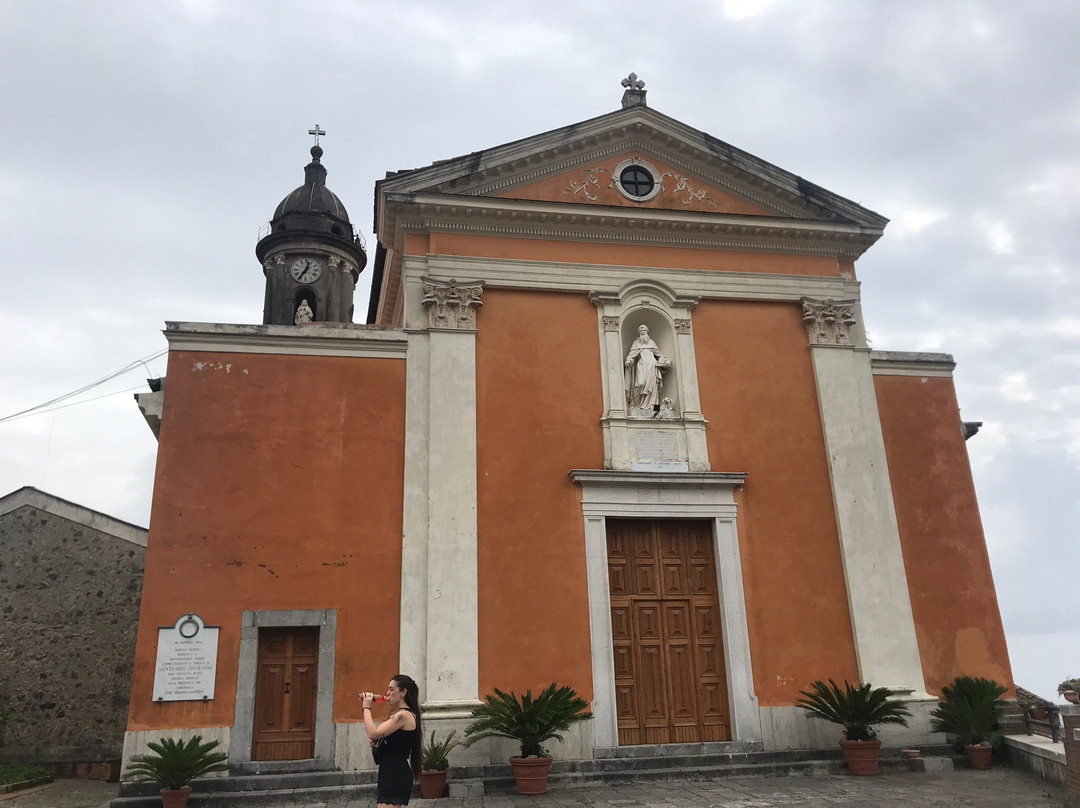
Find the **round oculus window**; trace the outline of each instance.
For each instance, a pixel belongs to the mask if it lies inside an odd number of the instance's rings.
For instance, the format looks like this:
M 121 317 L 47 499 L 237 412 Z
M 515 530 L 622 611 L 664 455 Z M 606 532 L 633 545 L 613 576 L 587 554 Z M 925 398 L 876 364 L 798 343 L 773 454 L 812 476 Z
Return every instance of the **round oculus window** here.
M 627 195 L 631 197 L 641 199 L 649 197 L 655 188 L 655 179 L 651 173 L 639 165 L 629 165 L 620 172 L 619 179 L 620 185 Z

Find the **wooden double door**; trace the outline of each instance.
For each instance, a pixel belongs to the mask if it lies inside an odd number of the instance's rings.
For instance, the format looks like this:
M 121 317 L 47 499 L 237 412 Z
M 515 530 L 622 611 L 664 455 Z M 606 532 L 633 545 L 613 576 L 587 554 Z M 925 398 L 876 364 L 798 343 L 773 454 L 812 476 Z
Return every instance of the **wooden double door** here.
M 258 655 L 251 759 L 265 761 L 308 759 L 314 757 L 319 627 L 260 629 Z
M 731 740 L 731 734 L 718 591 L 710 523 L 685 520 L 608 520 L 607 537 L 618 737 L 619 745 L 682 743 Z

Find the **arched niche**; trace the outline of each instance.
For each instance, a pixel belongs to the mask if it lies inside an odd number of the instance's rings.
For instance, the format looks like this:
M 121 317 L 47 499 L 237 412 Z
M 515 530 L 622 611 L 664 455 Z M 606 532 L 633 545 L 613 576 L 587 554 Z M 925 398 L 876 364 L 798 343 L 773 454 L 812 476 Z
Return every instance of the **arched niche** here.
M 700 411 L 691 312 L 699 298 L 679 294 L 666 284 L 644 277 L 625 284 L 617 290 L 590 292 L 590 300 L 597 305 L 604 409 L 601 420 L 604 428 L 605 468 L 620 470 L 673 470 L 706 471 L 710 469 L 705 438 L 706 423 Z M 649 327 L 649 336 L 672 365 L 664 374 L 660 400 L 671 398 L 671 409 L 655 413 L 634 411 L 627 399 L 627 379 L 625 361 L 641 325 Z
M 319 305 L 315 291 L 309 287 L 301 287 L 296 290 L 292 303 L 292 314 L 294 324 L 295 322 L 295 317 L 302 301 L 306 301 L 312 312 L 312 322 L 319 322 Z

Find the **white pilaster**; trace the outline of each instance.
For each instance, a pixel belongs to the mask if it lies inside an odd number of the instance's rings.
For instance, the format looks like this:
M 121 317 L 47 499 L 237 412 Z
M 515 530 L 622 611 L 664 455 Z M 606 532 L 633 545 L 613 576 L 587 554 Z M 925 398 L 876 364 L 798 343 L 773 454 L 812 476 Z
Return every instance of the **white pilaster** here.
M 925 694 L 924 683 L 871 368 L 870 352 L 863 346 L 856 326 L 856 301 L 804 301 L 804 318 L 808 331 L 827 455 L 859 671 L 862 682 Z
M 423 277 L 420 284 L 411 287 L 428 318 L 427 329 L 410 332 L 406 400 L 405 487 L 403 515 L 400 660 L 402 670 L 414 674 L 421 688 L 425 709 L 444 719 L 464 715 L 478 702 L 476 397 L 475 338 L 476 313 L 482 302 L 483 282 L 456 283 Z
M 429 703 L 476 701 L 478 689 L 476 392 L 475 387 L 475 330 L 429 330 L 429 395 L 427 604 L 426 679 L 425 700 Z
M 399 660 L 399 670 L 415 677 L 423 694 L 427 694 L 425 675 L 427 664 L 428 562 L 429 417 L 430 397 L 429 374 L 430 363 L 429 336 L 427 332 L 416 332 L 408 334 L 408 353 L 406 389 L 404 483 Z

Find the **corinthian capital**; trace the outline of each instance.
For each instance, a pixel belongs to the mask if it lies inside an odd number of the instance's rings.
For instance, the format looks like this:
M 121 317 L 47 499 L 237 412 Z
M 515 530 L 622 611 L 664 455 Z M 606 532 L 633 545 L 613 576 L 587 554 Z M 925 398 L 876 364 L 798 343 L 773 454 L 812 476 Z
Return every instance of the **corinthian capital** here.
M 856 300 L 836 301 L 832 299 L 820 300 L 802 298 L 803 312 L 803 320 L 807 330 L 810 344 L 851 345 L 851 327 L 856 324 L 855 311 Z
M 482 304 L 484 281 L 469 281 L 460 283 L 455 279 L 444 281 L 422 276 L 424 296 L 420 303 L 428 310 L 430 328 L 475 329 L 477 310 Z

